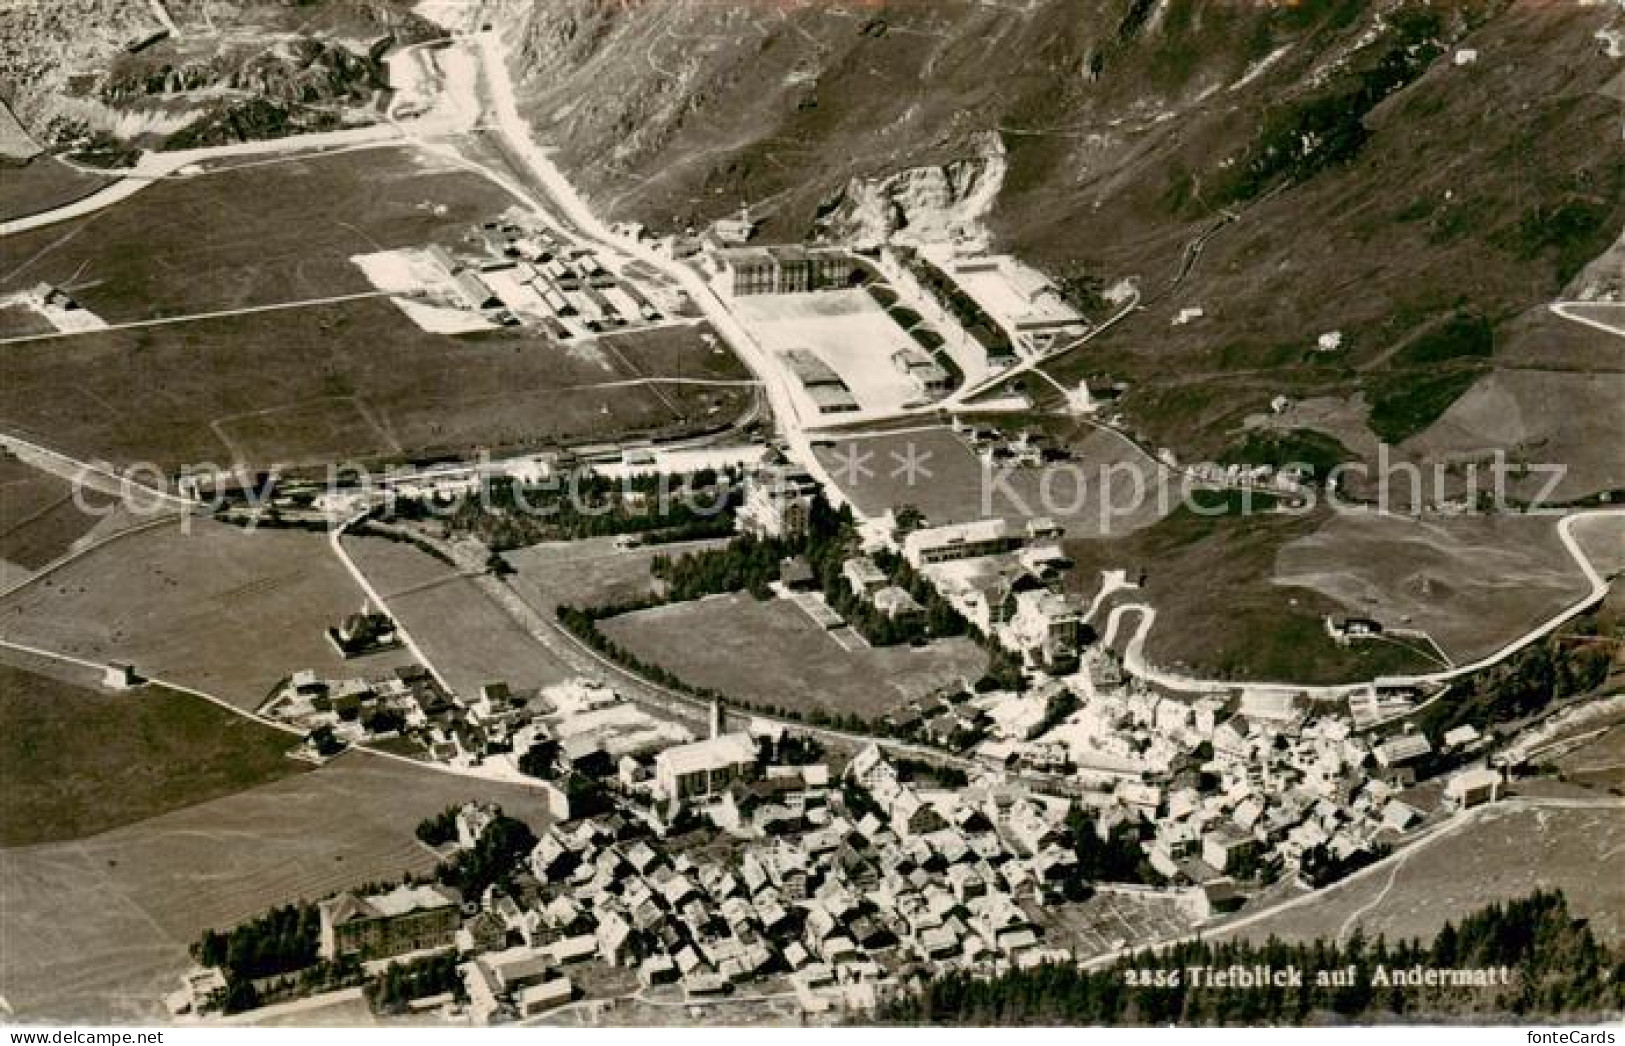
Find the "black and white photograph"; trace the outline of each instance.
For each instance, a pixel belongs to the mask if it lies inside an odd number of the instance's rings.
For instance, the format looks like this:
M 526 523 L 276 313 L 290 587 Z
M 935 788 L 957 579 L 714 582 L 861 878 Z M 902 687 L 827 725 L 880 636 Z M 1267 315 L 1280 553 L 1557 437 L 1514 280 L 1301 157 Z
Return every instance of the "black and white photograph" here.
M 431 1042 L 658 1028 L 685 1043 L 779 1027 L 832 1040 L 994 1028 L 1141 1043 L 1247 1033 L 1615 1044 L 1625 1015 L 1625 0 L 0 0 L 0 1020 L 10 1043 Z

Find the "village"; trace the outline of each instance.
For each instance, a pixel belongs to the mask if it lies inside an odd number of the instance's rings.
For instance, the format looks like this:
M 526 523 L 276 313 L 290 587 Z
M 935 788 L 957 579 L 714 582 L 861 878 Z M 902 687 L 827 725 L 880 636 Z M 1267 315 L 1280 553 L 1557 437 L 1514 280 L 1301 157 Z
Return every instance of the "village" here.
M 410 1007 L 477 1024 L 542 1019 L 559 1009 L 780 996 L 811 1022 L 860 1015 L 919 975 L 951 967 L 983 972 L 1090 959 L 1159 935 L 1197 932 L 1258 899 L 1325 886 L 1386 855 L 1418 831 L 1502 794 L 1504 771 L 1485 762 L 1487 739 L 1465 726 L 1432 740 L 1409 724 L 1422 693 L 1372 686 L 1336 701 L 1282 688 L 1244 687 L 1192 697 L 1136 678 L 1089 623 L 1094 614 L 1059 587 L 1061 525 L 1036 518 L 896 529 L 883 541 L 850 534 L 833 590 L 823 591 L 805 553 L 780 562 L 769 598 L 795 602 L 826 630 L 849 627 L 836 606 L 923 637 L 938 598 L 1009 659 L 1014 675 L 947 688 L 886 714 L 864 741 L 710 701 L 702 732 L 589 677 L 528 692 L 493 679 L 467 695 L 451 692 L 423 668 L 405 666 L 382 678 L 319 679 L 309 670 L 293 673 L 260 713 L 303 730 L 310 759 L 331 759 L 349 745 L 379 746 L 493 781 L 525 782 L 545 795 L 550 822 L 532 831 L 479 802 L 455 809 L 418 833 L 443 856 L 440 877 L 326 899 L 319 906 L 320 963 L 375 979 L 398 964 L 404 983 L 435 986 Z M 792 465 L 747 470 L 734 523 L 745 541 L 788 541 L 804 536 L 825 513 L 818 482 Z M 335 651 L 355 657 L 400 643 L 396 625 L 380 608 L 364 607 L 326 632 Z M 178 1014 L 242 1007 L 229 971 L 203 969 L 170 1001 Z M 474 854 L 490 865 L 470 893 L 458 862 Z M 273 978 L 255 1002 L 287 998 L 285 983 Z M 413 969 L 442 970 L 418 984 Z
M 807 1020 L 869 1012 L 886 992 L 927 971 L 959 967 L 988 973 L 1040 963 L 1077 961 L 1133 944 L 1123 927 L 1194 932 L 1281 880 L 1321 887 L 1382 854 L 1420 824 L 1498 797 L 1501 771 L 1468 768 L 1417 798 L 1416 773 L 1433 753 L 1425 737 L 1404 732 L 1374 744 L 1357 736 L 1344 710 L 1312 712 L 1293 699 L 1244 694 L 1236 701 L 1177 702 L 1122 680 L 1109 657 L 1091 656 L 1073 691 L 1093 694 L 1057 728 L 1067 740 L 1035 742 L 1129 756 L 1147 769 L 1137 774 L 1077 774 L 1092 786 L 1066 793 L 994 766 L 956 775 L 869 744 L 841 762 L 822 743 L 781 724 L 712 708 L 709 736 L 696 741 L 634 725 L 635 713 L 603 688 L 585 682 L 545 695 L 548 713 L 523 712 L 493 683 L 467 708 L 469 722 L 488 729 L 499 722 L 528 755 L 518 763 L 548 791 L 555 820 L 536 836 L 520 826 L 524 852 L 509 849 L 473 895 L 437 880 L 340 895 L 319 904 L 321 961 L 362 960 L 373 973 L 454 955 L 459 980 L 412 1005 L 479 1023 L 528 1020 L 575 1001 L 612 1007 L 625 996 L 702 1002 L 739 993 L 789 991 Z M 447 811 L 439 828 L 419 827 L 448 860 L 485 848 L 502 812 L 478 803 Z M 192 974 L 171 1003 L 178 1012 L 206 1012 L 228 999 L 228 980 L 220 971 Z M 1127 843 L 1129 882 L 1110 882 L 1079 862 Z M 1022 719 L 995 718 L 990 745 L 1024 746 Z M 1470 754 L 1478 740 L 1469 729 L 1448 739 L 1451 749 Z M 581 729 L 579 719 L 597 715 L 598 730 Z M 1054 701 L 1040 692 L 1018 700 L 1032 704 Z

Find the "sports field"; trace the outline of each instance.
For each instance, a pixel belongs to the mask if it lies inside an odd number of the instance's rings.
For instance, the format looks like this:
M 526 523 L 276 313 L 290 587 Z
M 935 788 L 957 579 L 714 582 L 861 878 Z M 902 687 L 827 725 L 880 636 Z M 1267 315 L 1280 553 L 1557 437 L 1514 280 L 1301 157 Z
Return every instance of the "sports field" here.
M 872 719 L 936 688 L 979 677 L 986 668 L 986 655 L 967 639 L 942 640 L 925 647 L 868 648 L 853 636 L 846 647 L 790 600 L 758 601 L 747 595 L 726 595 L 628 614 L 599 622 L 604 633 L 641 658 L 666 668 L 686 682 L 758 703 L 808 713 L 855 714 Z
M 346 662 L 327 641 L 323 631 L 360 607 L 365 596 L 329 548 L 325 535 L 299 531 L 262 529 L 254 532 L 194 518 L 189 535 L 177 523 L 122 537 L 0 601 L 0 638 L 95 661 L 122 660 L 134 664 L 140 672 L 216 694 L 243 708 L 257 707 L 281 679 L 304 667 L 329 677 L 379 674 L 412 660 L 402 649 Z
M 539 828 L 547 819 L 538 793 L 522 787 L 462 778 L 357 752 L 315 771 L 150 819 L 79 841 L 0 850 L 0 990 L 21 1020 L 153 1021 L 159 1017 L 161 995 L 176 988 L 175 977 L 189 966 L 185 948 L 206 928 L 230 926 L 277 904 L 314 900 L 346 887 L 397 879 L 404 871 L 427 872 L 437 861 L 413 836 L 416 823 L 446 806 L 475 799 L 490 801 Z
M 299 738 L 233 714 L 199 698 L 157 686 L 121 693 L 99 687 L 89 672 L 36 671 L 8 662 L 0 662 L 0 846 L 16 846 L 78 838 L 258 785 L 310 768 L 286 756 Z

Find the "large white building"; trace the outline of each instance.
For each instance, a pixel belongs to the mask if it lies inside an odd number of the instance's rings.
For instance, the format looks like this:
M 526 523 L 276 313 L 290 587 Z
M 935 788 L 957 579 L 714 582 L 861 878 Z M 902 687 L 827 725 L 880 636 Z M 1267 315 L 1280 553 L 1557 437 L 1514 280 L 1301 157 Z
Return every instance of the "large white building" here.
M 1052 521 L 1041 519 L 1032 520 L 1024 526 L 1004 518 L 993 518 L 970 522 L 917 529 L 905 536 L 903 543 L 903 557 L 917 569 L 926 565 L 1002 554 L 1018 550 L 1034 540 L 1047 540 L 1059 537 L 1063 530 Z
M 804 471 L 791 468 L 767 468 L 751 474 L 745 480 L 743 500 L 737 516 L 742 530 L 762 537 L 792 537 L 805 533 L 812 503 L 818 489 L 816 481 Z
M 712 253 L 721 289 L 732 296 L 799 293 L 848 286 L 854 269 L 852 260 L 845 250 L 788 245 L 783 246 L 734 247 L 720 249 Z
M 657 756 L 655 762 L 655 779 L 658 792 L 668 800 L 695 798 L 716 793 L 737 780 L 748 780 L 754 776 L 757 768 L 757 745 L 749 733 L 727 733 L 707 740 L 666 749 Z
M 1082 616 L 1074 603 L 1058 593 L 1040 589 L 1019 592 L 1015 596 L 1015 610 L 1000 636 L 1005 645 L 1023 656 L 1028 662 L 1049 668 L 1074 667 L 1079 653 L 1082 628 Z

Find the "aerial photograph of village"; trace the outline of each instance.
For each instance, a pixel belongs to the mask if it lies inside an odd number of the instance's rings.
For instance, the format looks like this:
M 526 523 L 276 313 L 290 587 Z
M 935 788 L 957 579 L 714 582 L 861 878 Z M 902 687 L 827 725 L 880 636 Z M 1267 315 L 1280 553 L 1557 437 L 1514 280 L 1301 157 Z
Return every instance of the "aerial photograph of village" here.
M 187 1043 L 337 1030 L 478 1040 L 492 1029 L 799 1028 L 826 1035 L 1000 1026 L 1182 1036 L 1224 1028 L 1502 1030 L 1525 1042 L 1615 1043 L 1625 996 L 1625 0 L 0 0 L 0 1019 L 13 1043 Z

